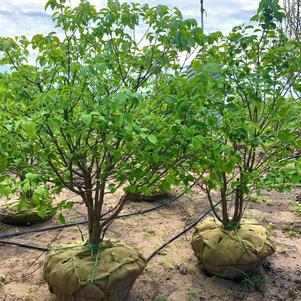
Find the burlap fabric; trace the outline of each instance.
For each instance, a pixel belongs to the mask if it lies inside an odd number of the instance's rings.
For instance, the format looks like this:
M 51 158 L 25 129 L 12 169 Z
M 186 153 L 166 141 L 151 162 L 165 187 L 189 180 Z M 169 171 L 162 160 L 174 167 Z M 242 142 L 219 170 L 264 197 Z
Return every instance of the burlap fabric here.
M 0 221 L 6 224 L 20 226 L 28 226 L 44 222 L 48 220 L 53 216 L 47 213 L 45 217 L 43 217 L 43 218 L 39 216 L 38 212 L 33 209 L 26 209 L 19 211 L 17 209 L 17 205 L 6 205 L 0 208 Z
M 152 202 L 169 198 L 172 195 L 168 192 L 155 192 L 149 195 L 145 195 L 141 193 L 128 193 L 127 196 L 127 200 L 135 202 L 142 202 L 140 201 L 148 202 Z
M 220 223 L 211 218 L 207 218 L 197 226 L 192 239 L 192 247 L 203 269 L 211 274 L 230 279 L 240 279 L 244 277 L 248 274 L 256 271 L 264 259 L 275 252 L 275 246 L 274 241 L 270 233 L 262 226 L 253 220 L 242 220 L 239 228 L 234 230 L 225 230 Z
M 146 265 L 146 261 L 143 256 L 138 253 L 133 249 L 119 242 L 103 241 L 104 248 L 99 254 L 96 260 L 96 255 L 91 256 L 91 251 L 85 245 L 59 250 L 53 251 L 47 256 L 43 272 L 43 277 L 48 284 L 50 292 L 55 295 L 57 301 L 121 301 L 125 299 L 138 276 L 142 273 Z

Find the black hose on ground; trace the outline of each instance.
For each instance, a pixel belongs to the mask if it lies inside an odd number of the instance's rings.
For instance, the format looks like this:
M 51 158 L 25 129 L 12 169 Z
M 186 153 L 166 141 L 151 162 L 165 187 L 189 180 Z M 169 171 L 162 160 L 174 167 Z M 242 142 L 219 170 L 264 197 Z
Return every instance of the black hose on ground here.
M 202 215 L 200 216 L 193 222 L 188 226 L 184 228 L 184 230 L 172 237 L 153 252 L 145 259 L 148 261 L 149 261 L 163 249 L 172 242 L 178 238 L 182 235 L 186 233 L 190 230 L 210 213 L 216 207 L 222 202 L 220 201 L 219 201 L 210 209 Z M 283 160 L 288 160 L 300 158 L 301 156 L 301 154 L 297 154 Z
M 158 248 L 153 252 L 146 258 L 147 262 L 149 261 L 162 250 L 171 243 L 178 238 L 186 233 L 194 227 L 202 220 L 212 212 L 214 208 L 218 206 L 221 202 L 222 201 L 219 201 L 210 209 L 203 214 L 201 215 L 193 222 L 188 226 L 186 227 L 180 232 L 172 237 L 164 243 Z
M 88 220 L 79 220 L 81 221 L 72 222 L 61 225 L 37 228 L 24 231 L 14 232 L 4 234 L 0 234 L 0 239 L 4 238 L 8 238 L 25 235 L 27 234 L 41 232 L 50 231 L 67 228 L 79 225 L 86 224 Z M 183 191 L 182 193 L 170 200 L 164 203 L 154 207 L 143 210 L 141 210 L 134 212 L 118 215 L 117 219 L 121 218 L 125 218 L 148 213 L 164 208 L 168 206 L 182 197 L 186 192 L 187 191 Z M 195 184 L 194 184 L 189 188 L 191 189 Z
M 4 240 L 0 240 L 0 244 L 4 244 L 9 245 L 18 246 L 30 249 L 37 250 L 39 251 L 46 252 L 50 251 L 50 248 L 47 248 L 34 245 L 22 243 L 11 241 Z
M 222 201 L 218 201 L 212 208 L 208 210 L 203 214 L 201 215 L 193 222 L 183 230 L 169 239 L 169 240 L 164 243 L 147 257 L 146 260 L 149 261 L 163 249 L 175 240 L 190 230 L 195 226 L 203 219 L 207 216 L 212 212 L 213 208 L 217 207 L 221 202 Z M 29 244 L 20 243 L 12 241 L 0 240 L 0 244 L 5 244 L 23 247 L 26 248 L 40 251 L 45 252 L 47 252 L 51 250 L 49 247 L 47 248 Z
M 87 221 L 85 220 L 69 223 L 63 225 L 59 225 L 47 227 L 33 229 L 24 231 L 9 233 L 4 234 L 0 235 L 0 238 L 6 238 L 19 236 L 37 232 L 42 232 L 49 231 L 66 228 L 87 223 Z M 121 215 L 116 218 L 124 218 L 133 216 L 147 213 L 166 207 L 180 198 L 186 193 L 182 192 L 181 194 L 165 203 L 145 210 L 130 213 Z M 168 244 L 187 232 L 196 224 L 203 218 L 207 216 L 212 210 L 211 209 L 205 213 L 205 216 L 200 216 L 197 220 L 182 231 L 183 233 L 170 239 L 170 242 L 166 244 L 166 243 L 157 249 L 154 253 L 158 253 Z M 6 244 L 27 246 L 18 243 L 3 241 L 0 240 L 0 243 Z M 301 155 L 301 154 L 298 154 L 285 159 L 283 160 L 298 159 Z M 48 249 L 32 246 L 30 248 L 37 248 L 43 251 L 48 251 Z M 190 189 L 196 184 L 198 180 L 190 186 Z M 151 254 L 148 258 L 149 261 L 154 255 Z M 214 205 L 214 207 L 218 205 L 220 201 Z
M 72 227 L 78 225 L 85 224 L 88 222 L 85 220 L 81 220 L 79 221 L 73 222 L 60 225 L 45 227 L 32 229 L 23 231 L 15 232 L 10 232 L 5 234 L 1 234 L 0 236 L 1 240 L 3 238 L 8 238 L 20 236 L 32 233 L 50 231 L 57 230 L 59 229 Z

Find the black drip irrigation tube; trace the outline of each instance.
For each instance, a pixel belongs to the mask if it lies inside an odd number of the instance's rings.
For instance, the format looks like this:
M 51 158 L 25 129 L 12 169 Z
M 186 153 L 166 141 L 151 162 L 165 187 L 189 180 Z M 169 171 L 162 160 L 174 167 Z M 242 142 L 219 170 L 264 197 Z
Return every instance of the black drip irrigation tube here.
M 4 244 L 9 245 L 18 246 L 29 249 L 36 250 L 44 252 L 46 252 L 50 251 L 50 248 L 41 247 L 36 245 L 22 243 L 11 241 L 4 240 L 0 240 L 0 244 Z
M 61 225 L 52 226 L 33 229 L 24 231 L 14 232 L 4 234 L 0 234 L 0 239 L 20 236 L 33 233 L 41 232 L 50 231 L 67 228 L 79 225 L 86 224 L 88 220 L 79 220 L 81 221 L 72 222 Z M 180 194 L 174 198 L 160 205 L 150 208 L 143 210 L 141 210 L 134 212 L 127 213 L 119 215 L 116 219 L 122 218 L 126 218 L 138 215 L 140 215 L 152 212 L 166 207 L 178 200 L 185 194 L 185 191 Z M 191 189 L 195 184 L 195 183 L 189 188 Z M 105 221 L 105 218 L 101 219 Z
M 28 230 L 16 232 L 10 232 L 5 234 L 1 234 L 0 237 L 0 239 L 7 238 L 15 237 L 33 233 L 43 232 L 50 231 L 58 230 L 60 229 L 72 227 L 78 225 L 86 224 L 87 222 L 87 220 L 81 220 L 79 221 L 68 223 L 61 225 L 52 226 L 39 228 Z
M 183 230 L 174 236 L 164 243 L 146 258 L 147 261 L 149 261 L 164 248 L 182 235 L 186 233 L 194 227 L 198 223 L 208 215 L 209 215 L 211 211 L 221 203 L 221 201 L 219 201 L 210 209 L 200 216 L 193 222 Z M 5 238 L 14 237 L 23 235 L 38 232 L 42 232 L 66 228 L 87 223 L 86 219 L 81 221 L 79 221 L 62 225 L 40 228 L 24 231 L 9 233 L 0 235 L 0 239 Z M 186 192 L 182 192 L 181 194 L 167 202 L 158 206 L 153 207 L 148 209 L 130 213 L 119 215 L 116 219 L 120 218 L 124 218 L 133 216 L 147 213 L 166 207 L 177 200 L 181 198 Z M 35 250 L 38 250 L 43 252 L 47 252 L 52 249 L 29 244 L 24 244 L 16 242 L 4 240 L 0 240 L 0 244 L 6 244 L 18 246 Z M 300 158 L 301 154 L 297 154 L 280 161 L 295 159 Z M 198 180 L 190 186 L 190 189 L 196 184 Z
M 148 262 L 161 251 L 170 244 L 178 238 L 186 233 L 194 227 L 202 220 L 210 214 L 213 210 L 216 207 L 222 202 L 220 201 L 219 201 L 211 208 L 201 215 L 194 221 L 188 226 L 186 227 L 180 232 L 175 235 L 165 242 L 154 251 L 147 257 L 146 258 L 147 262 Z M 40 251 L 45 252 L 47 252 L 51 250 L 51 248 L 47 248 L 34 245 L 18 243 L 19 242 L 8 241 L 4 240 L 0 240 L 0 244 L 6 244 L 18 246 L 26 248 Z
M 155 256 L 162 250 L 171 243 L 178 238 L 186 233 L 194 227 L 202 220 L 210 214 L 213 210 L 216 207 L 222 202 L 220 201 L 219 201 L 211 208 L 201 215 L 194 221 L 180 232 L 172 237 L 160 246 L 146 258 L 147 262 L 149 261 Z

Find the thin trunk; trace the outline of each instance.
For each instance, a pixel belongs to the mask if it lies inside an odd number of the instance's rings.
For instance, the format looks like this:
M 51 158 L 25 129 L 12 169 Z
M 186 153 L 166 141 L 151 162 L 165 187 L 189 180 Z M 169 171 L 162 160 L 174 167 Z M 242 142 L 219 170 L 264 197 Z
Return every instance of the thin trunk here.
M 223 225 L 226 226 L 229 222 L 229 218 L 228 214 L 227 201 L 226 195 L 227 191 L 227 181 L 225 172 L 224 171 L 222 175 L 223 177 L 223 187 L 221 189 L 221 203 L 222 207 Z
M 244 195 L 242 185 L 243 175 L 241 169 L 240 172 L 240 178 L 238 187 L 235 190 L 235 206 L 234 213 L 232 221 L 234 223 L 239 223 L 242 217 L 243 212 Z M 254 153 L 255 155 L 255 152 Z
M 221 222 L 223 222 L 223 219 L 220 217 L 215 208 L 211 197 L 210 191 L 207 185 L 206 188 L 206 193 L 211 207 L 216 218 Z
M 88 208 L 88 224 L 89 238 L 90 243 L 91 241 L 93 230 L 93 211 Z
M 239 196 L 240 201 L 239 203 L 240 205 L 239 210 L 238 221 L 240 221 L 242 217 L 243 213 L 244 201 L 244 193 L 241 187 L 240 192 L 240 198 Z
M 85 186 L 85 191 L 83 195 L 83 198 L 85 202 L 88 212 L 88 216 L 89 238 L 89 242 L 93 245 L 98 245 L 101 241 L 100 236 L 101 238 L 101 234 L 100 219 L 101 215 L 99 211 L 100 201 L 100 200 L 104 200 L 103 199 L 104 194 L 100 191 L 97 193 L 101 194 L 98 198 L 94 197 L 93 196 L 93 188 L 92 181 L 90 175 L 87 171 L 83 169 L 84 178 Z
M 234 212 L 233 216 L 232 221 L 233 222 L 235 223 L 239 221 L 239 215 L 240 201 L 239 196 L 240 198 L 240 187 L 237 187 L 235 190 L 235 195 Z
M 27 200 L 30 200 L 32 198 L 34 191 L 31 189 L 29 189 L 25 194 Z
M 93 245 L 97 245 L 102 241 L 100 240 L 101 234 L 100 219 L 95 208 L 91 207 L 93 208 L 88 208 L 88 218 L 89 238 L 89 242 Z M 92 204 L 93 206 L 93 198 L 89 198 L 88 200 L 89 204 Z
M 200 1 L 200 5 L 201 5 L 200 9 L 201 15 L 201 27 L 204 32 L 204 4 L 203 2 L 205 1 L 201 0 Z
M 91 245 L 92 244 L 97 245 L 101 243 L 102 237 L 102 232 L 103 228 L 101 225 L 101 211 L 104 198 L 105 184 L 105 182 L 102 182 L 99 186 L 100 189 L 98 193 L 98 197 L 94 199 L 93 217 L 92 228 L 92 232 L 90 238 Z

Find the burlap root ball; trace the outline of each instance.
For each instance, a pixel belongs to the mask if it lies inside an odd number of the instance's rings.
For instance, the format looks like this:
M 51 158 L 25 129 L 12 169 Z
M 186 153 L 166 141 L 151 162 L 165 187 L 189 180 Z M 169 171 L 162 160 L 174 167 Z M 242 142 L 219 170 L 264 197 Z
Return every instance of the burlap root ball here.
M 243 279 L 246 275 L 257 271 L 264 259 L 275 252 L 275 244 L 273 238 L 266 228 L 260 225 L 255 220 L 242 220 L 240 226 L 237 230 L 226 230 L 222 227 L 221 223 L 216 221 L 212 218 L 207 218 L 197 226 L 192 239 L 192 247 L 199 262 L 204 270 L 210 274 L 233 280 Z
M 141 193 L 128 193 L 127 195 L 127 199 L 128 201 L 139 202 L 143 201 L 146 202 L 152 202 L 161 200 L 169 198 L 172 195 L 168 192 L 167 192 L 161 191 L 163 192 L 155 192 L 149 195 L 145 195 Z
M 54 294 L 57 301 L 121 301 L 125 299 L 138 276 L 142 273 L 146 265 L 146 259 L 136 251 L 128 246 L 119 242 L 103 241 L 105 248 L 99 254 L 97 263 L 95 265 L 96 255 L 91 256 L 91 251 L 87 247 L 82 245 L 69 248 L 64 248 L 53 251 L 47 256 L 43 272 L 43 278 L 48 284 L 50 292 Z
M 26 210 L 26 209 L 19 211 L 17 210 L 17 206 L 8 206 L 6 205 L 0 208 L 0 220 L 1 222 L 9 225 L 24 226 L 28 226 L 40 223 L 42 223 L 50 219 L 51 219 L 52 215 L 48 214 L 44 217 L 43 218 L 39 216 L 38 212 L 33 209 L 31 210 Z

